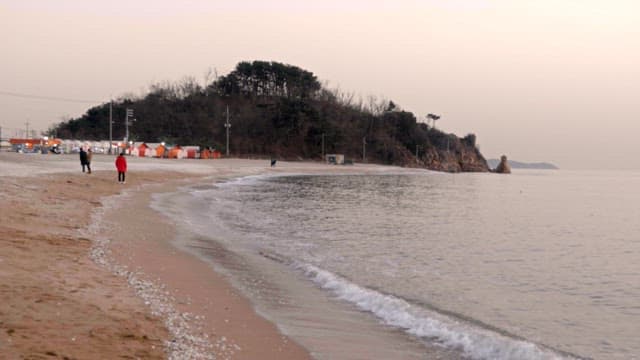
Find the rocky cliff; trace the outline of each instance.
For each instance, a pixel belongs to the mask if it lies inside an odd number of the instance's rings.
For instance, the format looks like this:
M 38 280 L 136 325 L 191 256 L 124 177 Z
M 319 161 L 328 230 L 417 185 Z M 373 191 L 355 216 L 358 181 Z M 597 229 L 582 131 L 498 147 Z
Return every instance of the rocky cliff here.
M 461 172 L 486 172 L 491 171 L 486 160 L 475 145 L 475 137 L 471 135 L 464 138 L 460 138 L 450 133 L 447 137 L 446 145 L 441 147 L 430 144 L 426 149 L 418 148 L 418 159 L 414 153 L 410 153 L 405 147 L 399 147 L 395 150 L 402 154 L 399 164 L 403 166 L 411 167 L 426 168 L 431 170 L 456 173 Z

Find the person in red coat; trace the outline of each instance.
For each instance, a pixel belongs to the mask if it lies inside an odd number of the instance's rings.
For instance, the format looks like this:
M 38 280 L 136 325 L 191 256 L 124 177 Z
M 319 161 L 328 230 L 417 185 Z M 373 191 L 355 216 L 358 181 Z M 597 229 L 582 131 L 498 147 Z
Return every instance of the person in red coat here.
M 124 184 L 125 182 L 125 174 L 127 170 L 127 162 L 125 157 L 124 156 L 124 152 L 123 152 L 116 158 L 115 163 L 115 165 L 117 169 L 118 173 L 118 182 Z

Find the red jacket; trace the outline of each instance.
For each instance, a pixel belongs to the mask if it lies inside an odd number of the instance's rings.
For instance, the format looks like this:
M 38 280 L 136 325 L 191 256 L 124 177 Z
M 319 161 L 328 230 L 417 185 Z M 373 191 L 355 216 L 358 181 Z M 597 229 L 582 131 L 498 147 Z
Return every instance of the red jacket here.
M 127 168 L 127 163 L 125 157 L 121 155 L 120 155 L 116 158 L 115 163 L 116 167 L 118 172 L 126 172 Z

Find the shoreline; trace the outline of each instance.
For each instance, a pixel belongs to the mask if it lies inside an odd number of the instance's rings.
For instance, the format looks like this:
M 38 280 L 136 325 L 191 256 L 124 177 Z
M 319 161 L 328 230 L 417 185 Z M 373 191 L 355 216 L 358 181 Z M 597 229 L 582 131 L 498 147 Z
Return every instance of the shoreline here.
M 0 351 L 18 357 L 56 356 L 84 358 L 88 356 L 113 357 L 134 355 L 145 358 L 172 358 L 172 353 L 187 354 L 191 358 L 207 358 L 208 348 L 219 358 L 311 359 L 310 352 L 282 333 L 275 324 L 258 315 L 251 302 L 205 262 L 171 244 L 171 237 L 176 229 L 149 207 L 151 193 L 174 190 L 181 185 L 203 179 L 225 179 L 272 173 L 329 173 L 354 172 L 354 167 L 346 168 L 309 163 L 281 163 L 274 169 L 259 161 L 232 159 L 224 161 L 174 163 L 163 161 L 132 159 L 126 186 L 116 183 L 111 156 L 95 156 L 92 175 L 81 174 L 75 156 L 26 156 L 22 154 L 0 153 L 0 162 L 3 166 L 1 199 L 7 204 L 0 212 L 3 221 L 0 227 L 0 275 L 11 280 L 0 287 Z M 135 198 L 125 206 L 103 209 L 103 201 L 107 203 L 122 196 Z M 102 216 L 119 225 L 109 229 L 91 224 Z M 99 266 L 105 250 L 113 251 L 113 263 Z M 388 167 L 364 166 L 355 172 L 388 171 Z M 158 311 L 172 302 L 175 308 L 168 312 Z M 139 290 L 146 287 L 154 295 L 146 296 Z M 97 242 L 99 238 L 114 240 L 109 244 Z M 154 310 L 154 297 L 163 299 Z M 190 344 L 180 343 L 179 338 L 187 339 Z
M 138 295 L 145 299 L 152 311 L 160 314 L 173 338 L 170 348 L 172 356 L 177 359 L 188 358 L 204 359 L 215 358 L 253 359 L 307 359 L 311 357 L 304 348 L 281 333 L 275 325 L 257 314 L 250 301 L 238 292 L 225 277 L 219 274 L 208 264 L 172 244 L 177 232 L 170 220 L 149 207 L 153 194 L 176 191 L 177 187 L 186 184 L 179 180 L 157 184 L 147 185 L 123 195 L 115 201 L 127 202 L 128 206 L 114 206 L 105 212 L 104 217 L 107 224 L 129 224 L 125 227 L 113 228 L 102 235 L 112 239 L 106 248 L 111 252 L 110 256 L 133 285 Z M 199 179 L 191 179 L 188 183 L 194 183 Z M 136 219 L 136 224 L 131 224 L 131 219 Z
M 211 175 L 201 170 L 186 176 L 176 172 L 131 171 L 126 186 L 118 184 L 114 177 L 115 171 L 95 169 L 90 176 L 77 170 L 76 157 L 32 156 L 2 153 L 0 159 L 3 169 L 0 197 L 6 205 L 0 209 L 0 276 L 6 279 L 0 287 L 0 353 L 19 358 L 46 357 L 88 358 L 92 357 L 187 358 L 199 359 L 214 358 L 255 358 L 310 359 L 308 352 L 279 332 L 275 325 L 256 314 L 250 303 L 233 289 L 228 282 L 196 259 L 177 250 L 166 241 L 171 233 L 163 220 L 152 229 L 162 240 L 153 244 L 130 242 L 126 254 L 139 263 L 124 264 L 136 271 L 123 270 L 117 262 L 127 258 L 114 256 L 115 262 L 106 267 L 93 260 L 105 260 L 104 264 L 111 263 L 105 251 L 123 243 L 117 240 L 103 249 L 95 239 L 112 233 L 91 225 L 92 220 L 101 217 L 102 201 L 108 202 L 126 189 L 134 197 L 150 196 L 149 187 L 173 189 L 181 183 L 180 177 L 195 178 Z M 206 274 L 206 279 L 197 279 L 214 294 L 208 317 L 197 314 L 198 303 L 191 302 L 189 292 L 195 290 L 180 287 L 182 282 L 194 274 Z M 194 338 L 184 330 L 199 323 L 205 324 L 201 332 L 213 335 L 210 346 L 203 340 L 196 340 L 201 349 L 213 349 L 207 353 L 186 347 L 178 341 L 181 336 L 194 344 Z M 139 286 L 161 278 L 169 272 L 183 275 L 153 288 L 154 297 L 140 297 Z M 177 316 L 167 319 L 168 314 L 150 308 L 155 296 L 166 299 L 165 304 L 175 301 Z M 125 217 L 115 228 L 131 234 L 139 225 L 135 217 Z M 171 257 L 174 268 L 152 269 L 158 256 Z M 182 323 L 182 332 L 171 332 L 170 323 Z M 148 208 L 148 201 L 130 209 Z M 55 162 L 50 169 L 43 169 L 50 159 Z M 112 158 L 104 157 L 101 162 L 111 165 Z M 255 172 L 252 168 L 240 172 L 250 174 Z M 225 327 L 232 319 L 241 319 Z M 132 275 L 137 276 L 138 282 L 132 281 Z M 221 174 L 231 172 L 222 168 Z M 150 248 L 161 251 L 149 253 Z M 219 308 L 225 312 L 210 311 Z
M 209 264 L 211 269 L 222 275 L 251 302 L 256 312 L 276 325 L 283 333 L 304 346 L 314 357 L 332 359 L 400 358 L 405 359 L 460 359 L 460 355 L 453 350 L 426 343 L 385 322 L 374 313 L 347 301 L 321 286 L 296 262 L 291 262 L 275 253 L 241 245 L 236 246 L 234 241 L 229 242 L 228 234 L 218 232 L 213 228 L 203 232 L 204 228 L 194 229 L 204 219 L 195 213 L 192 221 L 182 213 L 186 204 L 194 205 L 197 209 L 204 210 L 189 200 L 191 191 L 205 190 L 214 184 L 209 180 L 195 182 L 167 194 L 161 194 L 153 200 L 153 208 L 157 211 L 175 216 L 178 233 L 174 243 L 175 247 Z M 286 173 L 282 176 L 305 176 L 313 173 Z M 228 178 L 231 183 L 244 182 L 243 177 Z M 350 171 L 349 174 L 363 174 Z

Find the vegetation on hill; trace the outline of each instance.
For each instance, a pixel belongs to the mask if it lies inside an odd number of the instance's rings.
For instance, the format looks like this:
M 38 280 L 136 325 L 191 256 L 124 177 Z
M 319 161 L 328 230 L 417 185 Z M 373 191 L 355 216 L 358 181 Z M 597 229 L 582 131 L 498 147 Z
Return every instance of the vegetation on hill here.
M 186 79 L 179 83 L 166 83 L 151 86 L 149 93 L 141 97 L 125 97 L 113 103 L 113 139 L 124 139 L 126 109 L 133 109 L 135 121 L 129 125 L 130 140 L 211 147 L 225 152 L 227 107 L 230 121 L 230 153 L 235 156 L 269 157 L 273 156 L 284 159 L 321 159 L 324 143 L 324 154 L 339 153 L 358 162 L 365 156 L 368 162 L 409 166 L 416 166 L 445 171 L 488 171 L 487 163 L 475 146 L 475 136 L 471 134 L 463 138 L 444 133 L 424 123 L 418 122 L 414 114 L 401 110 L 394 102 L 369 98 L 367 103 L 354 100 L 354 96 L 322 86 L 314 74 L 298 67 L 274 62 L 254 61 L 239 63 L 231 73 L 218 77 L 206 86 L 202 86 L 192 79 Z M 83 116 L 60 123 L 51 129 L 58 137 L 94 140 L 108 139 L 110 103 L 106 103 L 89 109 Z

